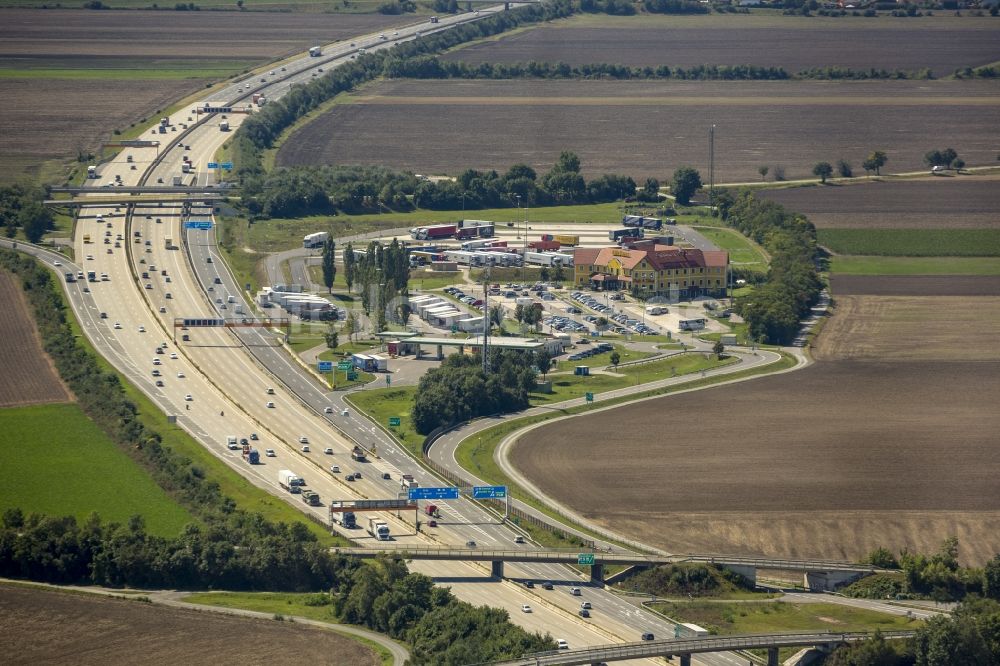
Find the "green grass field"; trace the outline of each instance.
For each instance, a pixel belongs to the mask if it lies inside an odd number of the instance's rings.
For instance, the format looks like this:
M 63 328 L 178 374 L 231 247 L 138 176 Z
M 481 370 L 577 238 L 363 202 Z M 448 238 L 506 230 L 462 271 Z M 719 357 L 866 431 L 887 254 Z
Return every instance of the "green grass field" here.
M 990 229 L 818 229 L 818 242 L 836 254 L 920 257 L 1000 257 L 1000 230 Z
M 765 252 L 755 243 L 734 229 L 698 226 L 693 228 L 722 250 L 726 250 L 730 255 L 730 262 L 735 265 L 760 272 L 766 272 L 768 263 Z
M 417 387 L 413 386 L 404 387 L 374 388 L 351 393 L 346 399 L 357 409 L 369 415 L 376 423 L 392 432 L 409 452 L 418 459 L 422 458 L 422 445 L 425 437 L 414 430 L 410 413 Z M 401 426 L 389 428 L 387 421 L 391 417 L 399 417 Z
M 1000 275 L 1000 257 L 908 257 L 854 256 L 846 256 L 835 256 L 830 259 L 830 272 L 835 274 L 856 275 Z
M 0 409 L 0 509 L 19 507 L 26 512 L 36 512 L 54 516 L 70 514 L 82 520 L 95 510 L 105 520 L 124 522 L 134 514 L 142 514 L 150 533 L 165 536 L 176 536 L 185 525 L 196 520 L 166 494 L 145 471 L 114 444 L 83 412 L 77 404 L 59 404 Z
M 903 630 L 920 626 L 921 621 L 874 611 L 836 604 L 822 603 L 793 603 L 779 601 L 771 603 L 725 603 L 705 602 L 657 603 L 651 605 L 654 609 L 675 620 L 694 623 L 716 634 L 739 634 L 768 633 L 786 631 L 838 631 Z
M 210 592 L 185 595 L 183 601 L 195 604 L 235 609 L 243 609 L 288 617 L 293 616 L 334 624 L 340 624 L 332 611 L 332 603 L 328 595 L 321 593 L 253 593 L 231 592 Z M 349 634 L 342 635 L 370 647 L 377 653 L 383 666 L 390 666 L 393 662 L 391 653 L 383 647 L 369 640 Z

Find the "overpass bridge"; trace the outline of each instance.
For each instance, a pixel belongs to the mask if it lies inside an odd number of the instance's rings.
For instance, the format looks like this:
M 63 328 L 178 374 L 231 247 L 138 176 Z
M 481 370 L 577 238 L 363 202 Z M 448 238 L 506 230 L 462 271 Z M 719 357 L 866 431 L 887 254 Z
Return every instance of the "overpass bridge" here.
M 760 634 L 723 636 L 709 636 L 648 641 L 589 647 L 584 649 L 553 651 L 529 654 L 519 659 L 480 665 L 485 666 L 553 666 L 558 665 L 573 666 L 642 658 L 679 656 L 681 666 L 690 666 L 692 654 L 701 653 L 756 649 L 766 649 L 768 654 L 768 666 L 778 666 L 778 648 L 820 646 L 831 648 L 841 644 L 871 639 L 875 635 L 864 632 L 811 632 L 802 633 Z M 887 631 L 880 634 L 887 640 L 898 640 L 911 637 L 916 633 L 912 631 Z
M 54 194 L 86 195 L 100 195 L 116 193 L 137 194 L 218 194 L 221 189 L 226 192 L 239 188 L 235 185 L 217 186 L 167 186 L 163 185 L 151 186 L 129 186 L 125 185 L 112 188 L 81 187 L 69 186 L 50 187 L 49 191 Z
M 883 571 L 875 566 L 839 561 L 817 560 L 801 560 L 715 555 L 648 555 L 632 553 L 583 552 L 576 550 L 495 550 L 472 548 L 409 548 L 401 551 L 382 548 L 335 548 L 334 552 L 356 558 L 374 558 L 381 555 L 410 560 L 442 560 L 491 562 L 491 576 L 503 578 L 505 562 L 580 564 L 585 560 L 590 561 L 592 584 L 604 584 L 604 566 L 615 565 L 649 567 L 667 564 L 694 563 L 710 564 L 723 567 L 741 575 L 752 583 L 756 582 L 758 570 L 794 571 L 803 573 L 805 587 L 814 590 L 830 590 L 866 575 Z
M 128 206 L 141 206 L 178 205 L 189 204 L 196 205 L 213 203 L 229 197 L 225 192 L 199 190 L 188 195 L 177 191 L 171 195 L 145 194 L 131 195 L 127 194 L 118 195 L 94 193 L 90 196 L 78 197 L 67 199 L 48 199 L 42 202 L 45 206 L 56 207 L 113 206 L 123 205 Z

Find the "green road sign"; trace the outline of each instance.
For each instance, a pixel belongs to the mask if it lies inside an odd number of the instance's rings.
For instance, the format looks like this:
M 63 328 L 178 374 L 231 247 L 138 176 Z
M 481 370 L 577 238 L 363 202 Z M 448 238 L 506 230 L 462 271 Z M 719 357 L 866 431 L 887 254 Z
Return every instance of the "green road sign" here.
M 451 331 L 452 333 L 456 333 L 458 332 L 458 328 L 457 324 L 453 324 L 451 327 Z
M 358 376 L 356 372 L 352 371 L 351 371 L 347 373 L 347 379 L 353 381 L 353 380 L 357 380 Z
M 340 361 L 337 365 L 338 370 L 345 371 L 349 371 L 352 367 L 352 363 L 349 361 Z
M 591 392 L 587 392 L 585 397 L 587 402 L 593 402 L 594 400 L 594 394 Z
M 387 374 L 385 377 L 385 382 L 388 387 L 391 383 L 391 376 Z
M 595 564 L 595 555 L 592 553 L 579 553 L 578 556 L 578 565 L 591 565 L 591 566 Z
M 401 419 L 398 417 L 390 417 L 388 420 L 388 425 L 391 427 L 397 427 L 401 425 Z

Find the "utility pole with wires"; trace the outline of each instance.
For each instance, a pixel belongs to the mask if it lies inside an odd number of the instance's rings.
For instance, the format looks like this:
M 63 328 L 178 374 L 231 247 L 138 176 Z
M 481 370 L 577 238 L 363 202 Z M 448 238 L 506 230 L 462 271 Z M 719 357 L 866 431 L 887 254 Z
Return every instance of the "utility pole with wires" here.
M 490 266 L 487 265 L 483 273 L 483 279 L 484 297 L 483 301 L 484 313 L 483 336 L 482 345 L 482 370 L 485 376 L 489 374 L 488 351 L 488 338 L 491 324 L 488 295 L 489 297 L 489 288 Z

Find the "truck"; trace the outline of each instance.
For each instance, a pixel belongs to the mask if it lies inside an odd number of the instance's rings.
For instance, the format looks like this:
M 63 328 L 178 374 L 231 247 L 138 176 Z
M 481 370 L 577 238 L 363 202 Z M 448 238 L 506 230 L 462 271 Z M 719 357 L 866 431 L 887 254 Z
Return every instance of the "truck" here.
M 303 248 L 311 248 L 322 247 L 329 237 L 329 232 L 314 232 L 316 233 L 307 234 L 303 239 Z
M 228 132 L 230 128 L 228 120 L 224 120 L 219 122 L 219 127 L 220 131 L 224 132 Z
M 344 511 L 342 502 L 331 502 L 330 517 L 332 522 L 339 524 L 345 528 L 349 529 L 353 529 L 357 527 L 356 517 L 353 511 Z
M 87 274 L 87 281 L 90 282 L 97 282 L 97 276 L 96 271 L 88 271 Z
M 364 450 L 360 446 L 356 445 L 352 448 L 351 457 L 352 459 L 358 462 L 363 462 L 367 459 Z
M 182 173 L 191 173 L 192 169 L 192 165 L 190 162 L 186 161 L 184 162 L 183 162 L 181 167 Z
M 318 57 L 322 55 L 322 46 L 314 46 L 309 48 L 309 56 L 314 57 Z
M 647 229 L 656 230 L 660 230 L 663 224 L 663 219 L 634 215 L 624 215 L 622 221 L 623 226 L 630 227 L 639 227 Z
M 452 223 L 447 225 L 437 225 L 426 227 L 417 227 L 410 230 L 411 237 L 416 240 L 441 239 L 453 237 L 458 230 L 457 226 Z
M 703 318 L 697 318 L 699 319 L 679 320 L 679 329 L 682 331 L 691 331 L 702 330 L 706 327 L 707 320 Z
M 183 186 L 183 177 L 180 175 L 174 175 L 172 178 L 172 182 L 173 186 Z
M 227 449 L 234 450 L 238 448 L 238 439 L 235 435 L 227 436 Z
M 175 249 L 172 238 L 168 237 L 166 238 L 165 239 L 165 249 L 167 250 L 171 250 Z
M 537 240 L 535 241 L 531 241 L 527 244 L 529 249 L 541 252 L 548 251 L 555 251 L 559 250 L 561 246 L 559 242 L 554 240 Z
M 318 494 L 314 491 L 308 490 L 304 490 L 301 494 L 301 498 L 304 503 L 311 506 L 319 506 L 320 502 L 320 498 Z
M 403 474 L 400 476 L 401 482 L 401 486 L 404 488 L 415 488 L 419 487 L 419 483 L 415 480 L 412 474 Z
M 621 242 L 623 238 L 628 237 L 636 238 L 637 237 L 642 238 L 644 235 L 643 230 L 640 226 L 639 228 L 625 228 L 609 231 L 609 240 L 616 242 Z
M 90 179 L 94 179 L 99 177 L 97 173 L 97 167 L 93 165 L 87 167 L 87 177 Z
M 424 509 L 425 514 L 431 517 L 437 518 L 441 516 L 438 507 L 434 504 L 427 504 Z
M 242 458 L 250 465 L 255 465 L 260 463 L 259 452 L 247 444 L 243 444 Z
M 278 476 L 280 486 L 285 490 L 294 494 L 301 492 L 301 486 L 306 485 L 303 479 L 290 470 L 280 470 Z
M 255 104 L 259 104 L 260 99 L 264 96 L 262 94 L 258 92 L 259 93 L 253 93 L 252 96 L 252 102 Z
M 555 235 L 554 238 L 550 239 L 559 242 L 561 245 L 571 247 L 579 245 L 580 240 L 578 235 Z
M 86 245 L 87 244 L 91 243 L 91 238 L 90 234 L 84 234 L 83 237 L 83 241 Z
M 429 20 L 429 22 L 433 24 L 437 24 L 439 21 L 437 16 L 431 16 Z
M 372 517 L 368 519 L 368 525 L 367 530 L 369 534 L 377 540 L 382 541 L 387 541 L 390 537 L 390 532 L 389 527 L 386 522 L 380 519 Z

